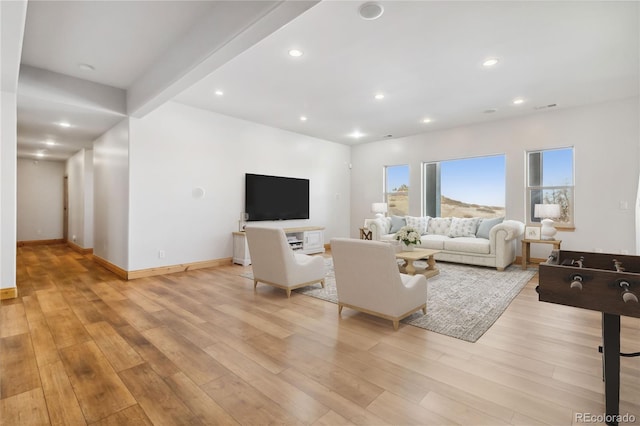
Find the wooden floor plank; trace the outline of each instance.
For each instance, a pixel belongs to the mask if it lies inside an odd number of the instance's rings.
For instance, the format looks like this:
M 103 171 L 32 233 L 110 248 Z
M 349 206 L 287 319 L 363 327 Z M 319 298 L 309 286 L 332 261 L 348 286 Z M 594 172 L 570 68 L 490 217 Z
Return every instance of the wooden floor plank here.
M 85 425 L 86 423 L 67 374 L 61 361 L 44 365 L 40 367 L 40 375 L 42 382 L 42 387 L 47 405 L 51 424 L 60 426 L 71 425 Z
M 27 332 L 24 334 L 16 335 L 0 338 L 0 398 L 5 398 L 32 390 L 41 386 L 38 368 L 30 336 Z
M 0 423 L 4 425 L 46 425 L 51 424 L 49 420 L 46 403 L 43 394 L 42 389 L 38 387 L 29 391 L 18 394 L 5 398 L 0 399 Z
M 147 416 L 154 425 L 204 425 L 194 414 L 175 394 L 171 389 L 153 370 L 148 364 L 140 364 L 140 365 L 121 371 L 119 375 Z
M 95 323 L 89 324 L 85 327 L 95 342 L 109 361 L 116 372 L 127 369 L 145 362 L 136 351 L 113 329 L 111 325 L 103 321 Z
M 118 376 L 100 350 L 94 341 L 88 342 L 66 347 L 60 350 L 62 360 L 75 392 L 84 415 L 88 423 L 97 421 L 125 408 L 138 403 Z
M 215 401 L 182 372 L 177 373 L 164 379 L 167 384 L 181 400 L 198 418 L 204 424 L 236 425 L 240 424 Z
M 170 330 L 165 327 L 160 327 L 143 332 L 144 337 L 148 339 L 151 343 L 159 349 L 183 371 L 190 378 L 197 384 L 201 385 L 222 376 L 227 374 L 228 370 L 225 368 L 201 349 L 177 333 Z
M 21 334 L 28 333 L 29 329 L 24 306 L 22 303 L 17 303 L 5 306 L 4 308 L 0 310 L 0 338 Z

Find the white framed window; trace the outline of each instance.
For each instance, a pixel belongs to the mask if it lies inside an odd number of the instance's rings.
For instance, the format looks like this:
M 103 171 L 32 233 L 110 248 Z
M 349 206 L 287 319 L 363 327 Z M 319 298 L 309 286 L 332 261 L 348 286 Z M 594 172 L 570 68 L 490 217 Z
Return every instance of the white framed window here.
M 423 214 L 434 217 L 473 217 L 492 218 L 505 216 L 506 170 L 506 159 L 505 154 L 497 155 L 467 158 L 435 162 L 423 163 Z
M 544 218 L 536 216 L 534 207 L 538 204 L 555 204 L 559 206 L 559 217 L 553 219 L 557 228 L 571 228 L 575 227 L 574 220 L 574 147 L 531 151 L 526 153 L 527 171 L 527 224 L 537 224 Z
M 405 216 L 409 214 L 409 174 L 410 170 L 409 165 L 395 165 L 393 166 L 385 166 L 384 171 L 384 199 L 387 205 L 389 215 Z

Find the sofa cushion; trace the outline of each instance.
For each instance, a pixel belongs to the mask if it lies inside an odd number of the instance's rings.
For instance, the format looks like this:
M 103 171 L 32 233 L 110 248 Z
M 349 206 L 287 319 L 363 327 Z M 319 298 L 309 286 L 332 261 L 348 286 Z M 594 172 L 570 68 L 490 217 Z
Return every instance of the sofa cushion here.
M 427 233 L 430 234 L 442 235 L 447 236 L 449 232 L 449 230 L 451 223 L 451 218 L 431 218 L 428 222 Z
M 411 227 L 415 229 L 422 235 L 427 234 L 427 229 L 429 218 L 428 216 L 424 217 L 405 216 L 406 221 L 406 225 Z
M 453 238 L 462 237 L 467 237 L 476 238 L 476 232 L 479 220 L 479 218 L 461 218 L 453 217 L 451 221 L 451 226 L 450 226 L 448 235 Z
M 449 236 L 432 234 L 430 235 L 428 234 L 421 236 L 421 242 L 419 246 L 421 248 L 439 250 L 444 250 L 444 242 L 450 240 Z
M 400 216 L 391 216 L 391 227 L 389 233 L 397 233 L 403 226 L 407 225 L 405 218 Z
M 444 241 L 444 250 L 477 254 L 490 254 L 490 243 L 488 239 L 471 237 L 461 237 L 459 238 L 452 238 Z
M 477 228 L 476 237 L 490 239 L 490 231 L 494 226 L 499 224 L 503 222 L 504 217 L 489 219 L 483 218 Z

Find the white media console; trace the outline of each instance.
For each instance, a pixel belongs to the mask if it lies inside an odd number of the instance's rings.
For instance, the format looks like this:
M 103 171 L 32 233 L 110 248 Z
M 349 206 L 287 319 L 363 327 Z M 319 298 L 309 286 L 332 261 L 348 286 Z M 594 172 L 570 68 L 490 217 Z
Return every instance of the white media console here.
M 313 254 L 325 252 L 324 243 L 324 227 L 311 227 L 284 228 L 289 244 L 294 251 L 305 254 Z M 233 232 L 233 263 L 245 266 L 252 264 L 245 232 Z

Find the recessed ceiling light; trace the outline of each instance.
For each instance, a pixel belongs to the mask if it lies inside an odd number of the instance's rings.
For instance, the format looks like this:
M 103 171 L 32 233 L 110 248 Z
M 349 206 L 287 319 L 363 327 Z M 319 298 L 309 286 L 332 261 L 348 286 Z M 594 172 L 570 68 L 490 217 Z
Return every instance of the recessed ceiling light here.
M 54 141 L 48 140 L 44 142 L 46 143 L 45 144 L 50 146 L 54 146 L 56 143 Z
M 288 51 L 288 54 L 293 57 L 299 57 L 303 55 L 303 52 L 300 50 L 296 49 L 292 49 Z
M 307 121 L 307 117 L 305 116 L 301 116 L 300 119 L 302 121 Z
M 499 61 L 499 59 L 495 58 L 489 58 L 484 61 L 483 60 L 482 66 L 488 68 L 495 66 Z
M 44 157 L 44 153 L 40 152 L 36 152 L 38 153 L 34 154 L 38 157 Z
M 379 100 L 384 99 L 385 95 L 382 93 L 378 93 L 376 94 L 375 95 L 375 99 Z
M 349 135 L 349 136 L 354 138 L 358 139 L 366 135 L 357 130 L 356 130 Z
M 384 13 L 384 9 L 382 5 L 376 2 L 366 2 L 361 5 L 358 10 L 360 15 L 362 19 L 367 20 L 374 20 L 380 17 Z
M 515 105 L 519 105 L 523 103 L 524 103 L 524 99 L 522 98 L 516 98 L 513 100 L 513 104 Z
M 215 90 L 215 92 L 214 92 L 216 96 L 223 96 L 224 94 L 225 93 L 221 90 Z
M 95 69 L 95 67 L 89 64 L 83 63 L 79 63 L 78 66 L 81 70 L 86 71 L 94 71 Z
M 57 124 L 61 127 L 63 127 L 67 128 L 71 127 L 71 124 L 67 122 L 60 122 Z
M 432 122 L 432 119 L 428 118 L 424 118 L 422 121 L 422 123 L 423 123 L 427 124 Z

